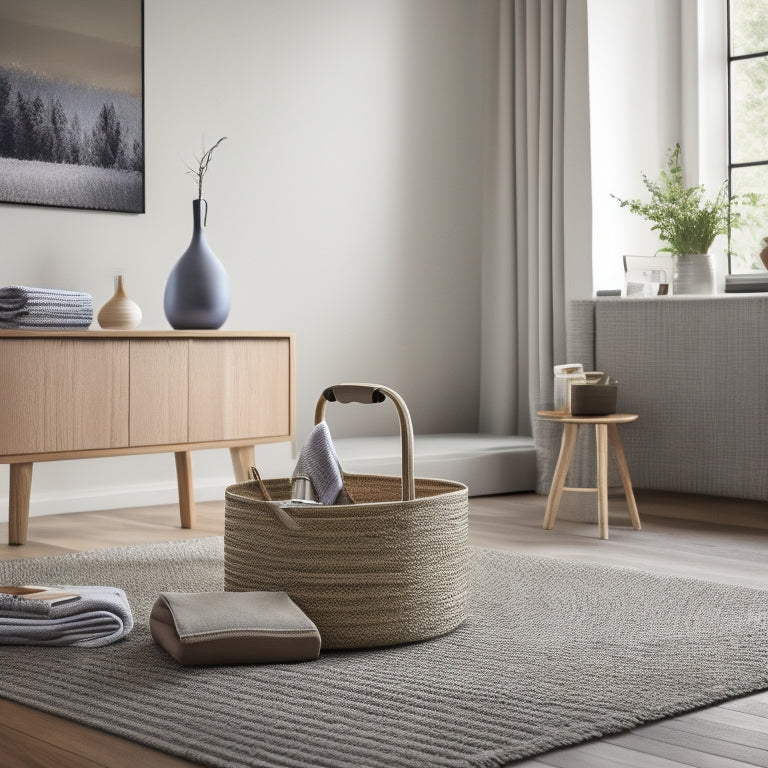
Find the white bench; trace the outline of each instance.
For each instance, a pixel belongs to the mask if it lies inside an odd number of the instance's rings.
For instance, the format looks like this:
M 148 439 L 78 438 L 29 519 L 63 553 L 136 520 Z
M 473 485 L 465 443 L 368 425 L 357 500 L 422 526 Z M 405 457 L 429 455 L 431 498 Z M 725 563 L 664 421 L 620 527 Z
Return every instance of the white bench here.
M 438 478 L 461 482 L 467 485 L 471 496 L 489 495 L 534 491 L 536 487 L 536 454 L 533 437 L 510 436 L 470 433 L 453 433 L 449 434 L 416 435 L 414 439 L 414 454 L 415 473 L 417 477 Z M 374 474 L 399 475 L 401 471 L 400 442 L 398 435 L 389 436 L 334 438 L 334 444 L 343 469 L 348 472 Z

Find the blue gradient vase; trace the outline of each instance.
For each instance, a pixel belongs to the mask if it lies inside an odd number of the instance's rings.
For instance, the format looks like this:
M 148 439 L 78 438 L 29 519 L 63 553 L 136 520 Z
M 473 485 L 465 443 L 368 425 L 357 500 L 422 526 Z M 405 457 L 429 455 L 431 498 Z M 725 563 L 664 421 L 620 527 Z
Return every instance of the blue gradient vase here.
M 197 198 L 193 203 L 193 232 L 190 245 L 174 266 L 167 281 L 164 297 L 164 309 L 166 317 L 172 328 L 179 330 L 214 330 L 220 328 L 228 317 L 231 302 L 230 281 L 226 271 L 207 243 L 204 227 L 207 216 L 207 201 Z

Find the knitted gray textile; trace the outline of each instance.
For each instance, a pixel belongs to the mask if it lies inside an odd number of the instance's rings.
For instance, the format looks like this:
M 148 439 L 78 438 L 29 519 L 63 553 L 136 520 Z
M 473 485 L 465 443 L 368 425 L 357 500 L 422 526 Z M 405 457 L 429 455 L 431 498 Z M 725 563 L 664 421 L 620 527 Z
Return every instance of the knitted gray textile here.
M 473 548 L 470 619 L 453 633 L 422 643 L 364 651 L 324 652 L 316 661 L 279 665 L 181 668 L 149 637 L 148 614 L 160 591 L 219 591 L 223 585 L 223 540 L 219 537 L 30 560 L 0 562 L 0 583 L 64 583 L 72 580 L 122 584 L 134 609 L 136 628 L 121 642 L 94 650 L 0 646 L 0 695 L 103 729 L 206 765 L 223 767 L 306 766 L 491 767 L 768 687 L 768 592 L 580 562 L 572 562 Z
M 334 504 L 343 487 L 343 477 L 338 458 L 334 448 L 329 430 L 325 421 L 322 421 L 313 428 L 301 451 L 292 477 L 303 475 L 309 477 L 317 494 L 319 501 L 324 504 Z
M 63 589 L 80 593 L 81 599 L 51 606 L 46 603 L 7 595 L 0 595 L 0 644 L 97 647 L 113 643 L 132 630 L 133 618 L 124 591 L 116 587 L 85 586 L 64 586 Z
M 14 285 L 0 288 L 0 328 L 19 329 L 36 329 L 57 328 L 84 329 L 89 327 L 93 318 L 93 297 L 86 293 L 55 289 L 37 288 Z

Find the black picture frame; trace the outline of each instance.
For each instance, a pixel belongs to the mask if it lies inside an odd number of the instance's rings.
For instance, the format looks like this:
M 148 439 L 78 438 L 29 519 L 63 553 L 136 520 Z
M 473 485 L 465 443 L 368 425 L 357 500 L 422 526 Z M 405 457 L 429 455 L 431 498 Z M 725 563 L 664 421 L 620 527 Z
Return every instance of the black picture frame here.
M 144 113 L 144 2 L 137 0 L 0 0 L 0 203 L 134 213 L 145 212 Z

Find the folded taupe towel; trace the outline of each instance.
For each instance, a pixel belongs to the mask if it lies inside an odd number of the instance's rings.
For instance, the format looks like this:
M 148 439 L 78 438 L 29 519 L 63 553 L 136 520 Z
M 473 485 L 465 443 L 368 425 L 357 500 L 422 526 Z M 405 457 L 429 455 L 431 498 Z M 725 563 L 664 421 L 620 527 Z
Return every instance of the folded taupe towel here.
M 321 638 L 316 626 L 285 592 L 251 592 L 162 593 L 153 606 L 150 618 L 150 628 L 153 638 L 177 661 L 184 665 L 278 663 L 312 660 L 320 654 Z
M 0 594 L 0 644 L 98 647 L 114 642 L 130 632 L 133 627 L 133 617 L 124 591 L 118 588 L 99 586 L 69 586 L 57 588 L 80 594 L 78 599 L 51 605 L 46 602 L 8 594 Z

